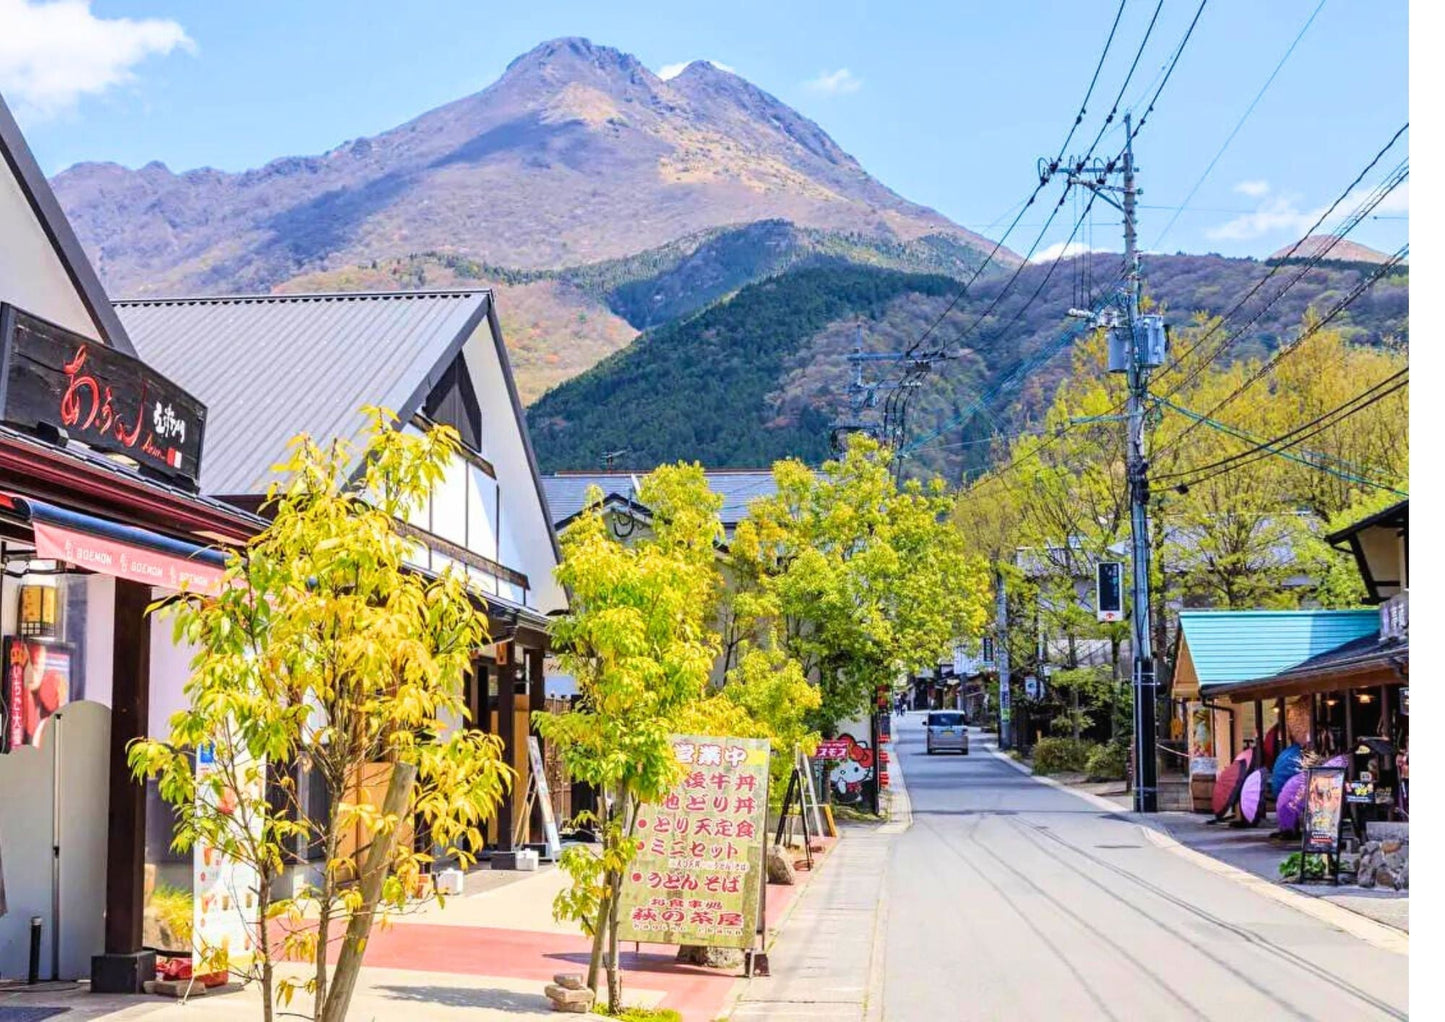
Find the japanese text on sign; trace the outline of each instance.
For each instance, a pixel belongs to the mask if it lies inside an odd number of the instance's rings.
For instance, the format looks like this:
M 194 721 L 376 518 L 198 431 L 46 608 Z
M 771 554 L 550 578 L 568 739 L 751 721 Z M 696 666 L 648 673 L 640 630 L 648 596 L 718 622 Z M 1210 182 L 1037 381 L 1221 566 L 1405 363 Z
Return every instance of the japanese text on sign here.
M 746 948 L 753 945 L 764 876 L 763 861 L 766 826 L 769 743 L 764 739 L 673 736 L 673 752 L 684 771 L 681 779 L 659 803 L 642 806 L 637 820 L 635 856 L 629 868 L 622 893 L 620 939 L 654 943 L 705 945 Z

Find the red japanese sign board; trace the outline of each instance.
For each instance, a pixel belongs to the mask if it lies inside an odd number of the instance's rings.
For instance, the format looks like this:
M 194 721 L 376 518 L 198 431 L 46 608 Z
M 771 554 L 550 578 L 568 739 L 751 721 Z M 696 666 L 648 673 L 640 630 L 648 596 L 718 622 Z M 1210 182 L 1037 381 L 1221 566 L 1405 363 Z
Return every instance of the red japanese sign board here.
M 47 426 L 98 450 L 122 454 L 160 474 L 194 484 L 198 479 L 206 410 L 195 398 L 132 356 L 28 314 L 10 305 L 0 306 L 0 362 L 6 369 L 0 380 L 0 419 L 26 430 Z
M 764 849 L 768 795 L 769 744 L 768 740 L 699 736 L 673 736 L 673 751 L 685 771 L 679 783 L 657 804 L 644 805 L 639 813 L 636 834 L 637 848 L 624 882 L 620 903 L 619 940 L 653 943 L 748 948 L 754 946 L 765 874 Z
M 846 739 L 829 739 L 818 742 L 813 758 L 819 760 L 841 760 L 849 757 L 851 743 Z

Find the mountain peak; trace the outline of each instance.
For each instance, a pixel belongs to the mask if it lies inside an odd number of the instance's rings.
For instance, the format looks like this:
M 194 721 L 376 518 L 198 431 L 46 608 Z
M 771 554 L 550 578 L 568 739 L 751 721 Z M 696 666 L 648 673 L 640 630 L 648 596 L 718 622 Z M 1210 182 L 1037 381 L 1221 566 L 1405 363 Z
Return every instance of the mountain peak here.
M 1338 238 L 1332 235 L 1311 235 L 1294 245 L 1286 246 L 1270 256 L 1267 261 L 1290 259 L 1312 259 L 1320 257 L 1333 262 L 1353 262 L 1383 264 L 1393 258 L 1388 254 L 1350 240 Z
M 616 48 L 595 44 L 585 37 L 571 36 L 544 41 L 510 62 L 506 69 L 506 76 L 516 73 L 558 71 L 565 73 L 569 70 L 588 65 L 598 70 L 634 74 L 639 70 L 646 70 L 637 58 Z

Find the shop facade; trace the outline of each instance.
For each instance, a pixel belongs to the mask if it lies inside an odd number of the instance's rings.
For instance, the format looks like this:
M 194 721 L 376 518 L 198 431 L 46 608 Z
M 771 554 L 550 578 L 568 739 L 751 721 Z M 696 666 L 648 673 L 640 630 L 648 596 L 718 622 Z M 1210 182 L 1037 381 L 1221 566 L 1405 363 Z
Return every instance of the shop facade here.
M 487 612 L 491 643 L 477 652 L 467 684 L 468 725 L 499 736 L 518 781 L 487 829 L 486 853 L 495 867 L 509 862 L 517 843 L 541 840 L 541 816 L 520 820 L 532 769 L 528 739 L 537 738 L 530 715 L 547 707 L 545 681 L 550 618 L 566 608 L 566 597 L 553 574 L 561 557 L 497 319 L 493 295 L 485 289 L 427 292 L 206 297 L 117 302 L 115 308 L 143 357 L 205 396 L 208 403 L 208 457 L 199 477 L 202 493 L 244 510 L 264 513 L 264 497 L 291 438 L 303 432 L 321 444 L 358 440 L 366 424 L 365 406 L 389 409 L 401 429 L 418 432 L 437 422 L 455 428 L 461 445 L 429 499 L 400 527 L 414 544 L 413 566 L 424 572 L 464 572 L 479 607 Z M 296 848 L 298 882 L 321 866 L 321 849 Z M 304 804 L 318 807 L 325 789 L 303 776 L 298 778 Z
M 1172 708 L 1188 728 L 1191 773 L 1199 806 L 1220 771 L 1247 751 L 1258 747 L 1263 765 L 1270 767 L 1278 753 L 1293 746 L 1312 759 L 1344 758 L 1351 778 L 1369 786 L 1371 802 L 1356 815 L 1392 821 L 1408 821 L 1409 665 L 1408 622 L 1408 502 L 1403 502 L 1325 538 L 1329 543 L 1354 554 L 1373 609 L 1272 612 L 1182 612 Z
M 191 393 L 138 357 L 7 108 L 0 99 L 0 509 L 0 623 L 4 660 L 4 725 L 0 748 L 0 978 L 29 978 L 32 941 L 39 938 L 37 980 L 90 978 L 96 991 L 135 991 L 154 974 L 154 955 L 144 950 L 146 788 L 133 781 L 124 758 L 128 742 L 164 732 L 188 672 L 188 653 L 172 645 L 168 624 L 146 613 L 153 601 L 182 590 L 203 591 L 219 582 L 225 546 L 246 541 L 258 524 L 253 515 L 197 492 L 208 410 Z

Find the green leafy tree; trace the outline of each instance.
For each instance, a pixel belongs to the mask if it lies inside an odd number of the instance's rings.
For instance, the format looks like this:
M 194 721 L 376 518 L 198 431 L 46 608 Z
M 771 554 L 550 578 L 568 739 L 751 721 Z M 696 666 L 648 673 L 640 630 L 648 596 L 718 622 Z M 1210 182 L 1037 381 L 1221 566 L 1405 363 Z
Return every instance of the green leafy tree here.
M 738 526 L 731 549 L 741 579 L 756 587 L 751 609 L 759 617 L 754 626 L 767 632 L 820 690 L 820 703 L 809 719 L 812 726 L 826 732 L 866 711 L 876 686 L 890 684 L 900 674 L 936 665 L 950 655 L 955 641 L 977 636 L 986 619 L 990 588 L 985 561 L 969 554 L 951 520 L 952 502 L 940 484 L 895 486 L 886 450 L 869 438 L 854 437 L 841 457 L 827 462 L 816 472 L 794 460 L 774 465 L 777 494 L 754 502 L 748 519 Z
M 344 442 L 323 449 L 304 436 L 294 440 L 283 470 L 286 481 L 268 494 L 269 525 L 229 561 L 220 593 L 214 597 L 182 594 L 174 608 L 176 638 L 197 648 L 186 692 L 190 706 L 173 716 L 169 741 L 139 740 L 128 753 L 136 776 L 158 779 L 161 795 L 179 809 L 175 848 L 209 845 L 258 873 L 255 976 L 262 982 L 265 1019 L 302 988 L 312 995 L 312 1018 L 340 1022 L 346 1015 L 373 921 L 410 905 L 429 855 L 398 839 L 416 821 L 436 845 L 465 863 L 512 778 L 496 738 L 449 725 L 465 718 L 464 680 L 473 652 L 487 641 L 486 621 L 457 575 L 426 578 L 407 567 L 408 545 L 395 526 L 428 493 L 456 448 L 455 432 L 441 426 L 419 437 L 393 429 L 391 413 L 371 408 L 371 431 L 359 456 Z M 281 898 L 277 883 L 297 843 L 325 849 L 320 882 Z M 321 781 L 329 796 L 318 815 L 297 798 L 296 765 Z M 378 763 L 388 777 L 382 805 L 371 804 L 359 793 L 362 772 Z M 276 975 L 276 960 L 306 961 L 311 974 L 303 984 Z M 198 970 L 227 969 L 233 948 L 207 949 Z M 214 749 L 215 770 L 198 781 L 192 753 Z M 278 942 L 269 923 L 279 918 L 290 925 Z M 362 846 L 348 849 L 345 835 L 369 834 Z M 360 485 L 351 483 L 356 465 L 362 465 Z
M 700 466 L 662 466 L 643 480 L 639 499 L 655 512 L 652 533 L 628 546 L 616 541 L 595 509 L 577 520 L 564 537 L 564 557 L 556 575 L 571 595 L 570 609 L 553 627 L 561 666 L 577 678 L 581 707 L 565 715 L 536 715 L 536 726 L 556 746 L 570 775 L 603 793 L 596 818 L 602 849 L 574 848 L 564 851 L 560 865 L 572 876 L 572 885 L 559 895 L 554 909 L 559 918 L 581 919 L 593 938 L 587 981 L 595 992 L 605 948 L 609 1008 L 614 1014 L 622 1008 L 622 987 L 617 951 L 618 906 L 622 880 L 633 854 L 638 807 L 661 798 L 676 780 L 678 770 L 669 737 L 693 719 L 706 699 L 711 669 L 718 650 L 717 636 L 709 627 L 718 582 L 715 545 L 721 533 L 716 514 L 721 500 L 709 492 Z M 602 495 L 594 487 L 588 502 L 595 505 Z

